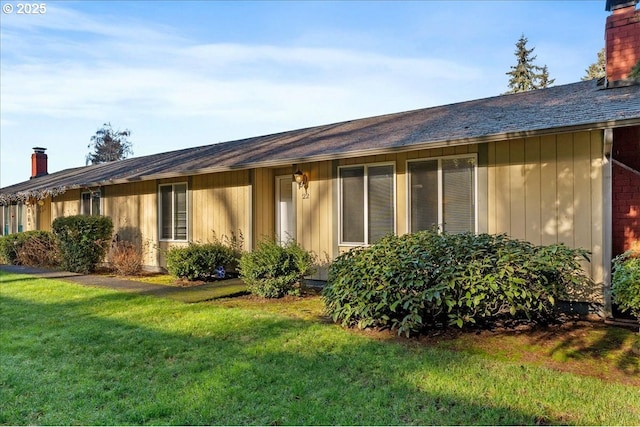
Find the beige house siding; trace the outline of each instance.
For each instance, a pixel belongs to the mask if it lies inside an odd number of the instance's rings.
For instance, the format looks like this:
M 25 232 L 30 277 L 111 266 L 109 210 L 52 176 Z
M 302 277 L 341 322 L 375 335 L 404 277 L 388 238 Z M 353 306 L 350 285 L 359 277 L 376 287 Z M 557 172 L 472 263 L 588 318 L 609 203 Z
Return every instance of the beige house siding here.
M 563 243 L 571 247 L 587 249 L 592 252 L 591 263 L 584 262 L 584 266 L 596 283 L 601 283 L 603 279 L 602 176 L 602 161 L 603 133 L 598 131 L 555 135 L 488 143 L 487 195 L 488 199 L 488 232 L 492 234 L 505 233 L 514 238 L 526 240 L 538 245 Z
M 242 235 L 245 239 L 245 250 L 250 249 L 249 242 L 251 235 L 251 197 L 250 172 L 247 170 L 235 171 L 193 176 L 190 181 L 189 188 L 191 196 L 189 214 L 191 241 L 203 243 L 211 242 L 216 238 L 220 239 Z
M 80 204 L 81 192 L 78 188 L 77 189 L 69 190 L 62 194 L 57 196 L 52 200 L 51 207 L 51 218 L 52 222 L 56 217 L 77 215 L 80 214 L 81 202 Z
M 312 279 L 327 280 L 328 262 L 352 246 L 339 246 L 339 193 L 338 168 L 345 165 L 391 163 L 395 166 L 395 227 L 398 235 L 409 231 L 407 162 L 411 160 L 473 154 L 477 154 L 477 232 L 502 233 L 537 244 L 565 243 L 570 246 L 584 248 L 592 252 L 592 261 L 583 265 L 597 284 L 603 281 L 602 168 L 603 133 L 599 131 L 562 134 L 457 146 L 280 166 L 276 168 L 259 168 L 102 187 L 102 213 L 113 218 L 115 232 L 122 238 L 139 241 L 145 251 L 145 265 L 158 268 L 165 265 L 163 251 L 182 242 L 158 241 L 158 189 L 161 184 L 186 182 L 188 186 L 188 219 L 189 241 L 206 242 L 222 237 L 243 234 L 245 250 L 250 250 L 261 238 L 275 236 L 276 177 L 290 175 L 293 169 L 301 169 L 309 179 L 308 196 L 303 189 L 294 189 L 296 213 L 296 240 L 306 249 L 313 252 L 323 264 Z M 80 214 L 80 190 L 71 190 L 59 196 L 51 203 L 48 223 L 58 216 Z M 42 223 L 46 216 L 43 212 L 40 218 Z
M 47 197 L 46 199 L 42 200 L 42 204 L 37 203 L 37 209 L 36 213 L 37 219 L 37 229 L 39 230 L 50 231 L 51 229 L 52 216 L 51 201 L 51 197 Z
M 309 180 L 308 197 L 304 199 L 305 189 L 296 189 L 294 195 L 296 199 L 297 241 L 301 246 L 314 253 L 322 264 L 313 278 L 317 280 L 326 280 L 328 269 L 327 261 L 336 257 L 336 243 L 335 238 L 337 230 L 334 226 L 334 205 L 337 209 L 335 202 L 333 184 L 333 162 L 329 161 L 301 164 L 297 167 L 306 174 Z
M 157 186 L 154 180 L 134 183 L 109 186 L 101 189 L 102 214 L 111 217 L 114 225 L 114 231 L 120 239 L 134 243 L 143 251 L 143 264 L 147 266 L 158 266 L 160 259 L 158 247 Z
M 253 226 L 252 232 L 255 245 L 261 239 L 274 236 L 275 232 L 275 193 L 274 189 L 275 183 L 275 177 L 279 174 L 272 169 L 264 168 L 259 168 L 252 171 L 252 181 L 253 187 L 252 204 Z M 290 168 L 286 168 L 286 173 L 291 173 Z

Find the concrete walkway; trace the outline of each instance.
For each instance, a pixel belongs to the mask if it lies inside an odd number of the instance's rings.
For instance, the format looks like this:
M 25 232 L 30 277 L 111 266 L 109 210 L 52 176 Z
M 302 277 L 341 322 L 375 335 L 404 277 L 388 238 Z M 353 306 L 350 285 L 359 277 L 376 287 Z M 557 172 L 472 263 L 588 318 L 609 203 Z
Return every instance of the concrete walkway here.
M 43 278 L 63 280 L 87 286 L 108 288 L 124 292 L 129 292 L 137 294 L 171 298 L 185 302 L 197 302 L 241 293 L 240 288 L 244 288 L 239 279 L 232 279 L 204 285 L 189 287 L 166 286 L 103 275 L 85 275 L 77 273 L 25 266 L 7 265 L 1 264 L 0 271 L 18 274 L 27 274 Z M 223 291 L 228 288 L 228 294 Z

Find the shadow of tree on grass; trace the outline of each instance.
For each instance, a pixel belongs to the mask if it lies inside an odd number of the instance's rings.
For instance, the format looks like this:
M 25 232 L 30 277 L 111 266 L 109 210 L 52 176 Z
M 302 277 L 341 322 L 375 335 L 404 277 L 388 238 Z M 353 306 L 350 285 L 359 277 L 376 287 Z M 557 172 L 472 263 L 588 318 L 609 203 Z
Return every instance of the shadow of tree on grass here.
M 185 305 L 173 301 L 93 289 L 81 289 L 73 297 L 41 303 L 0 295 L 1 334 L 3 345 L 0 363 L 0 424 L 64 424 L 267 425 L 290 424 L 302 425 L 493 424 L 497 425 L 585 423 L 575 415 L 557 416 L 542 402 L 536 410 L 520 410 L 493 398 L 500 386 L 535 398 L 543 391 L 526 389 L 526 377 L 536 374 L 525 369 L 500 371 L 468 354 L 432 349 L 409 348 L 355 336 L 333 327 L 299 319 L 286 319 L 272 314 L 223 308 L 210 305 Z

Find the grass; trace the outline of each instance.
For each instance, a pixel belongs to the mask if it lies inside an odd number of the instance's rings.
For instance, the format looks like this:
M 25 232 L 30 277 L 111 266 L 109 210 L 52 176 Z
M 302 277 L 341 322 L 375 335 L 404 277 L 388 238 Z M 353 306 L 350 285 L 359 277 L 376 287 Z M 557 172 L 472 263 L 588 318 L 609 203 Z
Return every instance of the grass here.
M 637 385 L 552 369 L 523 357 L 528 352 L 498 355 L 468 334 L 440 340 L 432 337 L 425 341 L 395 339 L 387 334 L 366 334 L 342 329 L 324 320 L 318 297 L 269 302 L 247 297 L 192 304 L 166 299 L 0 272 L 0 425 L 50 424 L 65 425 L 199 424 L 252 425 L 290 424 L 305 425 L 489 424 L 496 425 L 533 424 L 640 425 L 640 395 Z M 529 352 L 549 351 L 543 342 L 532 342 Z M 634 334 L 620 331 L 623 342 Z M 638 367 L 638 359 L 630 356 L 629 363 Z M 577 356 L 566 350 L 569 359 Z M 607 366 L 614 361 L 602 359 Z

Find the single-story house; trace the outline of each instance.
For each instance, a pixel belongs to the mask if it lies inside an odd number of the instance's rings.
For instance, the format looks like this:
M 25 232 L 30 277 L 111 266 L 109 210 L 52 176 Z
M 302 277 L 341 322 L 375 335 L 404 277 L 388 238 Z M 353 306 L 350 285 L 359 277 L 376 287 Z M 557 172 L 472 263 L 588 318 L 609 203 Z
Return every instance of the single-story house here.
M 0 189 L 3 234 L 32 229 L 48 230 L 56 217 L 80 214 L 110 216 L 120 238 L 131 240 L 145 247 L 145 265 L 155 269 L 165 266 L 162 249 L 195 241 L 206 242 L 216 237 L 242 235 L 248 251 L 263 237 L 293 238 L 322 259 L 330 260 L 352 247 L 371 244 L 385 234 L 414 232 L 437 225 L 449 232 L 503 233 L 538 244 L 561 243 L 590 250 L 592 259 L 583 266 L 599 289 L 591 299 L 609 312 L 610 261 L 614 255 L 630 247 L 640 236 L 640 83 L 627 78 L 633 65 L 640 59 L 640 14 L 633 1 L 619 2 L 609 0 L 606 28 L 607 77 L 532 91 L 319 126 L 48 173 L 45 149 L 37 146 L 32 156 L 32 179 Z M 328 270 L 321 267 L 313 279 L 326 280 Z

